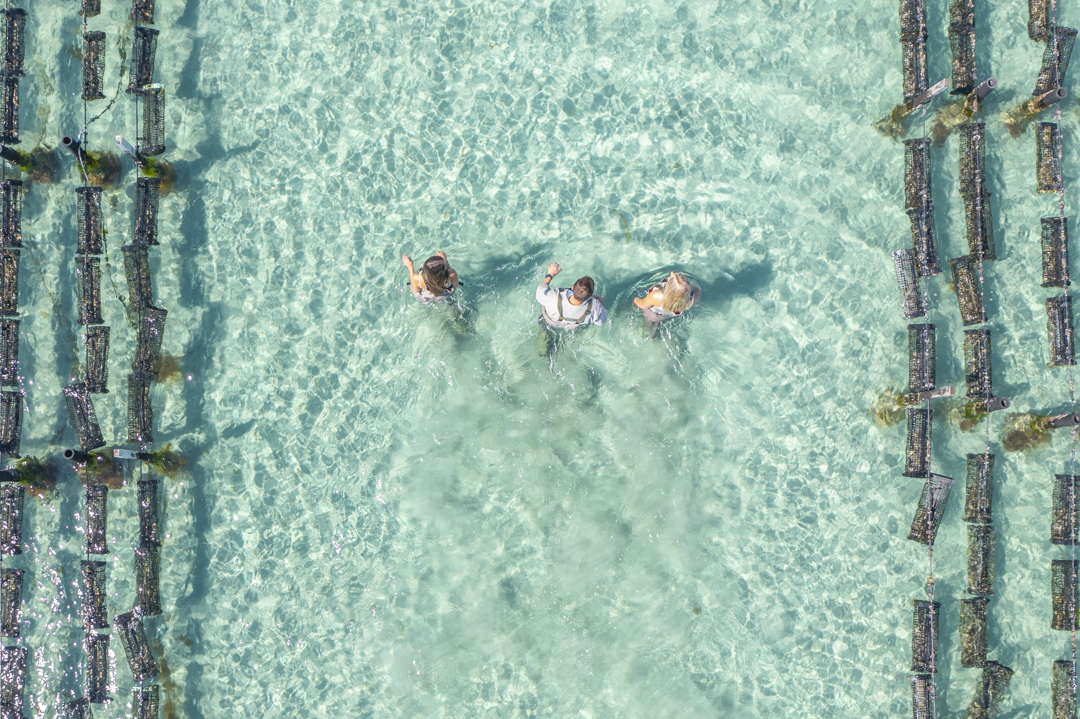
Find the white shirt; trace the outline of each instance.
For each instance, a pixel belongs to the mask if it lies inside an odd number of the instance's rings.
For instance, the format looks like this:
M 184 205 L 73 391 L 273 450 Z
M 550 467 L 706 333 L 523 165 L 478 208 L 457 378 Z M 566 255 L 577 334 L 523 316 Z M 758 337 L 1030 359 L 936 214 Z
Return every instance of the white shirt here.
M 571 304 L 570 299 L 573 295 L 572 290 L 563 288 L 553 290 L 548 284 L 539 284 L 536 293 L 536 299 L 542 306 L 544 319 L 550 327 L 572 330 L 584 324 L 602 325 L 607 319 L 607 311 L 599 299 L 594 297 L 579 305 Z M 562 318 L 560 322 L 559 301 L 560 293 L 562 297 Z

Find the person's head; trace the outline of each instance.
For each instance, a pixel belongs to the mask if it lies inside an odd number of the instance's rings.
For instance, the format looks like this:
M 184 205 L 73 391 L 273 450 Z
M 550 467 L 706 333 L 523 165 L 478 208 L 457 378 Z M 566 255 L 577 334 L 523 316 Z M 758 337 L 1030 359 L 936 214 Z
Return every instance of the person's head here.
M 662 309 L 675 313 L 681 313 L 692 305 L 699 290 L 696 286 L 691 283 L 682 273 L 672 271 L 665 281 L 663 288 L 663 298 L 661 302 Z
M 436 295 L 444 294 L 450 283 L 450 269 L 448 264 L 445 260 L 438 256 L 432 256 L 425 261 L 421 268 L 421 273 L 426 289 Z
M 584 302 L 590 299 L 593 295 L 595 287 L 593 279 L 588 276 L 584 276 L 576 281 L 572 288 L 574 298 L 580 302 Z

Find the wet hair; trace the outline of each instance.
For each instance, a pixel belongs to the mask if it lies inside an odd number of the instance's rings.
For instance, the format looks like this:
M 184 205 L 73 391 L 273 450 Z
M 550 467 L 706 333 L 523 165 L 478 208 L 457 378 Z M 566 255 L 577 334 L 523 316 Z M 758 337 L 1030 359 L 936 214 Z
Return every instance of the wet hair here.
M 698 287 L 692 284 L 682 273 L 675 272 L 663 283 L 661 306 L 664 310 L 678 314 L 689 308 L 693 303 L 696 296 L 700 291 Z
M 421 268 L 420 272 L 427 290 L 437 296 L 442 295 L 449 288 L 450 282 L 450 269 L 448 264 L 445 260 L 438 256 L 432 256 L 425 261 Z
M 588 276 L 584 276 L 575 282 L 572 289 L 574 298 L 581 302 L 586 301 L 592 297 L 595 287 L 593 279 Z

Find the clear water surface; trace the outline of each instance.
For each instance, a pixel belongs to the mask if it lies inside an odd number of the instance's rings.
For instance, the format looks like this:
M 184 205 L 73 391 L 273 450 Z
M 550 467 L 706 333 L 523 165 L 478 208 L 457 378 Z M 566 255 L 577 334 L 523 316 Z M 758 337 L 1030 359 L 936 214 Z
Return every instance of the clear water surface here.
M 157 439 L 185 452 L 188 470 L 167 485 L 162 617 L 151 626 L 166 668 L 167 717 L 886 717 L 909 713 L 910 598 L 921 597 L 928 557 L 906 537 L 920 483 L 901 477 L 904 428 L 876 428 L 867 413 L 883 388 L 905 384 L 906 335 L 888 252 L 910 243 L 902 196 L 902 148 L 871 127 L 899 98 L 901 74 L 895 2 L 387 2 L 209 3 L 157 3 L 158 77 L 168 90 L 169 154 L 180 178 L 162 205 L 162 248 L 152 251 L 156 298 L 169 312 L 166 349 L 182 358 L 184 378 L 154 388 Z M 1031 92 L 1042 48 L 1026 38 L 1023 2 L 979 8 L 979 66 L 1002 84 L 990 99 L 988 157 L 1000 261 L 986 266 L 997 389 L 1020 409 L 1065 409 L 1069 392 L 1064 372 L 1048 370 L 1037 223 L 1055 204 L 1034 192 L 1034 136 L 1011 139 L 993 117 Z M 1049 630 L 1049 480 L 1068 463 L 1068 437 L 1024 456 L 1000 451 L 1001 416 L 992 420 L 997 455 L 998 592 L 990 605 L 991 656 L 1016 669 L 1005 716 L 1049 716 L 1050 662 L 1065 655 L 1067 638 Z M 34 186 L 26 201 L 22 296 L 27 403 L 24 454 L 54 454 L 74 440 L 58 392 L 75 370 L 72 164 L 64 157 L 64 181 Z M 82 545 L 80 485 L 66 473 L 57 498 L 27 505 L 26 554 L 4 564 L 28 569 L 23 643 L 33 650 L 26 713 L 45 717 L 83 681 L 75 583 Z M 73 7 L 30 6 L 22 134 L 52 144 L 80 127 L 78 25 Z M 125 438 L 125 382 L 133 335 L 123 319 L 121 246 L 129 235 L 134 178 L 130 171 L 106 197 L 109 239 L 105 313 L 114 333 L 111 392 L 96 403 L 109 442 Z M 579 332 L 549 361 L 537 355 L 535 287 L 549 261 L 562 263 L 567 281 L 591 273 L 613 314 L 610 326 Z M 956 630 L 965 581 L 965 527 L 955 498 L 941 532 L 934 563 L 942 607 L 941 713 L 961 713 L 974 693 L 977 671 L 960 669 Z M 703 287 L 703 302 L 684 320 L 649 341 L 630 300 L 669 268 L 687 270 Z M 404 290 L 403 251 L 420 260 L 443 248 L 464 279 L 465 320 L 417 305 Z M 110 495 L 109 611 L 130 609 L 136 520 L 133 486 Z M 955 138 L 934 154 L 937 219 L 944 258 L 964 254 Z M 940 276 L 930 281 L 941 383 L 962 384 L 961 328 L 955 300 Z M 958 479 L 983 440 L 943 420 L 935 425 L 934 469 Z M 109 3 L 89 27 L 109 33 L 108 94 L 120 78 L 116 39 L 130 37 L 124 3 Z M 126 95 L 90 129 L 91 149 L 109 148 L 114 133 L 133 134 L 134 108 Z M 931 79 L 949 72 L 945 3 L 929 3 Z M 1080 204 L 1076 102 L 1063 106 L 1068 202 Z M 129 714 L 131 675 L 114 639 L 114 701 L 97 716 Z

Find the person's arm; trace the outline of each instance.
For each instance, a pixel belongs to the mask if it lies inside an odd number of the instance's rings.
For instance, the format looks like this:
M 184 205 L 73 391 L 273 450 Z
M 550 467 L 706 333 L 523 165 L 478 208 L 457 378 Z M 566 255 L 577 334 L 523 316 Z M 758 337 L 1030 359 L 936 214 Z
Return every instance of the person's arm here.
M 633 300 L 635 306 L 641 309 L 645 309 L 651 307 L 656 307 L 661 305 L 663 296 L 662 292 L 659 288 L 655 287 L 650 289 L 646 296 L 643 298 L 639 298 L 635 297 Z
M 536 293 L 536 298 L 542 305 L 545 297 L 551 292 L 550 286 L 550 282 L 560 273 L 562 268 L 556 263 L 552 263 L 548 266 L 547 273 L 538 287 Z
M 403 263 L 409 271 L 410 275 L 410 282 L 413 292 L 420 292 L 419 278 L 420 279 L 419 273 L 415 272 L 414 264 L 410 257 L 406 254 L 403 254 L 402 259 Z

